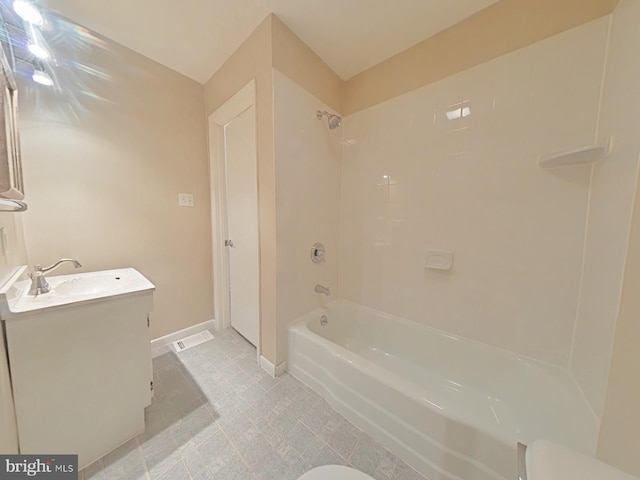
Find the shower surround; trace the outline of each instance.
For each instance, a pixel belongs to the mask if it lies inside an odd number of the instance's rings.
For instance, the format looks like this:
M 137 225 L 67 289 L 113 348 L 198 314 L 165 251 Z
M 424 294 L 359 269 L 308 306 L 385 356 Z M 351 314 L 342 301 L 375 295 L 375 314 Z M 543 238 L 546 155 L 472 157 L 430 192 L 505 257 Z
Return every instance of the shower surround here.
M 597 417 L 602 413 L 626 251 L 637 170 L 637 140 L 617 141 L 626 118 L 616 118 L 627 89 L 616 89 L 629 56 L 607 52 L 612 17 L 597 20 L 345 118 L 340 240 L 340 294 L 341 298 L 571 370 Z M 613 134 L 613 152 L 594 167 L 588 165 L 546 169 L 537 166 L 540 154 L 565 151 L 605 142 Z M 431 248 L 455 252 L 452 271 L 425 269 L 425 251 Z
M 619 143 L 615 112 L 625 93 L 615 91 L 630 56 L 617 46 L 615 25 L 609 15 L 344 118 L 342 128 L 330 130 L 314 116 L 327 107 L 322 102 L 280 73 L 274 70 L 275 145 L 278 234 L 278 351 L 283 352 L 286 324 L 334 299 L 340 298 L 571 371 L 598 422 L 604 401 L 637 172 L 637 140 L 626 138 Z M 570 150 L 605 141 L 614 135 L 614 151 L 599 164 L 548 169 L 537 167 L 540 154 Z M 425 252 L 432 249 L 454 251 L 453 269 L 447 272 L 425 268 Z M 307 251 L 317 240 L 327 244 L 327 264 L 313 265 Z M 329 298 L 313 293 L 313 284 L 330 285 L 333 296 Z

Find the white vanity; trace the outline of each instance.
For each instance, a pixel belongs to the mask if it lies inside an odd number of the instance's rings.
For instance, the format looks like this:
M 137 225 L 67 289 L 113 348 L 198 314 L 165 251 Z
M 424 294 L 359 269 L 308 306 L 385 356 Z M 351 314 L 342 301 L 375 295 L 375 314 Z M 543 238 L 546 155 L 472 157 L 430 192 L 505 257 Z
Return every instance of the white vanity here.
M 152 402 L 152 372 L 148 315 L 152 308 L 154 285 L 133 268 L 49 277 L 50 292 L 34 296 L 28 294 L 30 282 L 26 277 L 26 267 L 22 267 L 0 291 L 0 317 L 4 322 L 17 422 L 20 452 L 24 454 L 79 454 L 79 468 L 83 468 L 144 430 L 144 408 Z

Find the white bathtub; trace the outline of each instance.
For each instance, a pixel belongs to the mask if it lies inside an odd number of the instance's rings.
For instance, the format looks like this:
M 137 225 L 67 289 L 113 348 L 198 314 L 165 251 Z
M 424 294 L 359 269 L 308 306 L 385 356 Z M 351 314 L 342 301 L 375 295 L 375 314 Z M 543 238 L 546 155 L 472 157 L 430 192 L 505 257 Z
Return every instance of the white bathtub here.
M 337 300 L 296 320 L 288 329 L 288 371 L 321 394 L 341 414 L 432 480 L 514 480 L 517 472 L 516 445 L 518 441 L 528 444 L 537 439 L 551 440 L 590 454 L 595 453 L 598 423 L 569 373 L 565 370 L 483 344 L 458 337 L 403 319 L 344 301 Z M 328 325 L 320 325 L 323 314 L 328 318 Z

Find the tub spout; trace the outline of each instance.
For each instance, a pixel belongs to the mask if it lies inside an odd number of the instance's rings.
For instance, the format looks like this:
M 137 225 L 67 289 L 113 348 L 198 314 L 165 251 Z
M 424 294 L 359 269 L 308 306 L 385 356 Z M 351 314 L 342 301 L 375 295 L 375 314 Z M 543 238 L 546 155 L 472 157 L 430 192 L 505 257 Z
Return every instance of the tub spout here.
M 318 285 L 315 286 L 315 292 L 317 293 L 321 293 L 325 295 L 330 296 L 331 294 L 330 288 L 318 284 Z

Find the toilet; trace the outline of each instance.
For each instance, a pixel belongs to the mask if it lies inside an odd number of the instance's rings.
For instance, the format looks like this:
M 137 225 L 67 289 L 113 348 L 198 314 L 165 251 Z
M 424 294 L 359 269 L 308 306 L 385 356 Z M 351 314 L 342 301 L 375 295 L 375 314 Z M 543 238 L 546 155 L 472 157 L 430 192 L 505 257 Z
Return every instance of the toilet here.
M 337 465 L 325 465 L 323 466 L 317 467 L 303 474 L 298 480 L 374 480 L 372 477 L 364 473 L 349 467 Z

